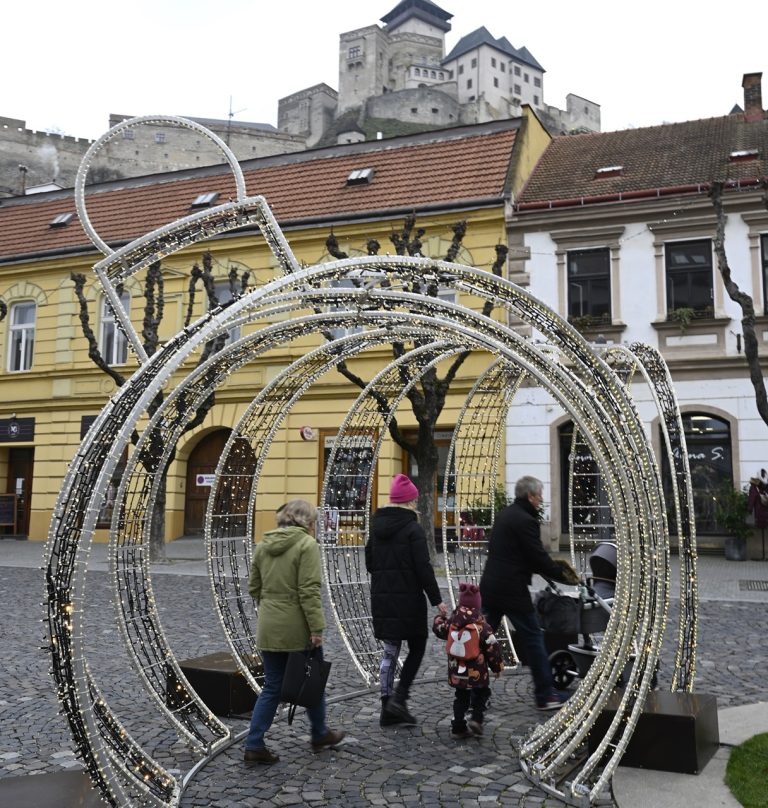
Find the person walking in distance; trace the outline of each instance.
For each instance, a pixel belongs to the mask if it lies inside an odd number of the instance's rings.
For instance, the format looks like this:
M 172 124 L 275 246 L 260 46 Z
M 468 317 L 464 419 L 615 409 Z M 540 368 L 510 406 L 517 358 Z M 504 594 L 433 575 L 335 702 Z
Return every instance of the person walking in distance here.
M 489 541 L 487 559 L 480 583 L 483 611 L 493 630 L 497 632 L 503 615 L 510 620 L 527 656 L 533 679 L 536 707 L 541 710 L 555 710 L 562 706 L 568 696 L 555 690 L 552 674 L 541 628 L 536 615 L 529 589 L 534 573 L 562 583 L 577 584 L 580 579 L 567 561 L 551 559 L 541 541 L 539 512 L 543 499 L 543 486 L 541 481 L 531 476 L 523 476 L 516 482 L 514 502 L 501 510 L 496 516 Z
M 371 577 L 371 610 L 375 637 L 383 641 L 384 647 L 380 666 L 381 726 L 418 723 L 406 706 L 410 690 L 424 656 L 428 634 L 426 597 L 444 615 L 448 610 L 442 598 L 430 559 L 424 529 L 419 525 L 416 511 L 419 492 L 413 482 L 404 474 L 397 474 L 391 482 L 389 504 L 373 513 L 369 540 L 365 547 L 366 568 Z M 400 678 L 396 688 L 394 683 L 397 663 L 403 641 L 408 644 L 408 653 L 403 663 Z

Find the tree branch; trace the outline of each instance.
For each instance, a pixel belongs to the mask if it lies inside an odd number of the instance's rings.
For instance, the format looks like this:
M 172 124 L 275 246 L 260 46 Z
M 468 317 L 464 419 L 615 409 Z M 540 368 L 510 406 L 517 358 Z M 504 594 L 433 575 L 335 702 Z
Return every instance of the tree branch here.
M 716 214 L 716 230 L 714 245 L 718 268 L 729 297 L 740 306 L 742 313 L 741 323 L 744 340 L 744 353 L 748 364 L 750 380 L 754 390 L 757 409 L 764 422 L 768 425 L 768 396 L 758 354 L 758 342 L 755 330 L 755 316 L 753 298 L 741 290 L 732 277 L 725 250 L 725 230 L 726 218 L 722 200 L 723 182 L 714 182 L 710 190 L 710 194 Z

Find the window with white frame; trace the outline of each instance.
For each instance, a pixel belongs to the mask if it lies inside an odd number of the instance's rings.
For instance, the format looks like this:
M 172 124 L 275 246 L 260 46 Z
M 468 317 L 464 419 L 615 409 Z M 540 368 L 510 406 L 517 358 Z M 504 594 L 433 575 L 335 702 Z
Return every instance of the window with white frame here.
M 694 317 L 705 317 L 713 315 L 713 271 L 712 246 L 710 238 L 698 240 L 670 243 L 665 244 L 667 308 L 668 314 L 680 309 L 692 309 Z
M 762 274 L 763 282 L 763 302 L 764 312 L 768 312 L 768 234 L 762 234 L 760 239 L 761 247 Z
M 127 339 L 125 335 L 118 325 L 112 309 L 106 296 L 102 299 L 101 312 L 100 343 L 101 354 L 106 363 L 110 366 L 124 365 L 127 361 L 128 348 Z M 124 290 L 120 296 L 120 304 L 125 312 L 130 314 L 130 295 Z
M 589 318 L 589 324 L 609 323 L 611 316 L 610 293 L 610 252 L 607 248 L 600 248 L 569 251 L 567 263 L 568 279 L 568 320 L 573 321 Z
M 215 281 L 214 290 L 219 305 L 223 305 L 232 301 L 234 297 L 229 280 Z M 231 343 L 239 339 L 241 332 L 239 327 L 234 327 L 229 330 L 225 344 Z
M 31 369 L 33 361 L 35 333 L 36 305 L 33 301 L 18 302 L 10 306 L 8 371 L 25 371 Z
M 352 334 L 361 333 L 363 329 L 361 326 L 354 326 L 350 328 L 340 327 L 330 329 L 330 333 L 335 340 Z M 331 288 L 356 288 L 355 282 L 349 279 L 331 281 Z M 345 310 L 346 306 L 342 305 L 337 306 L 331 305 L 328 310 L 332 312 L 339 310 Z

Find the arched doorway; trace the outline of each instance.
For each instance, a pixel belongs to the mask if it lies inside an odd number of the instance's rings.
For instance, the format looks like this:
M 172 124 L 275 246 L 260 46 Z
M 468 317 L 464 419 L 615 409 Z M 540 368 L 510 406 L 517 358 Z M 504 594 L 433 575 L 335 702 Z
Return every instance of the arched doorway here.
M 195 446 L 188 460 L 186 481 L 184 531 L 185 535 L 203 535 L 205 515 L 212 483 L 218 462 L 230 434 L 231 430 L 227 428 L 218 430 L 208 434 Z M 242 444 L 234 454 L 238 456 L 242 465 L 244 455 L 251 473 L 255 472 L 256 460 L 249 443 L 239 438 L 237 444 Z M 248 470 L 243 468 L 244 474 Z

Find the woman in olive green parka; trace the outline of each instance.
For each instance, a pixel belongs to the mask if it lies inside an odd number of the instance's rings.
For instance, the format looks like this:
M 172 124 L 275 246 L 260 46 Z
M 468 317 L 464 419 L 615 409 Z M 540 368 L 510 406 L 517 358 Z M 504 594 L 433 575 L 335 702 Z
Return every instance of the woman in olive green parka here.
M 245 742 L 244 762 L 269 764 L 277 762 L 278 756 L 265 746 L 264 735 L 272 724 L 280 699 L 283 679 L 289 652 L 303 650 L 311 645 L 322 660 L 322 633 L 325 627 L 321 598 L 321 576 L 319 547 L 313 534 L 316 522 L 316 510 L 308 501 L 290 500 L 277 514 L 277 529 L 266 532 L 254 550 L 249 585 L 249 591 L 258 608 L 257 644 L 264 666 L 265 682 L 254 707 L 249 733 Z M 324 695 L 320 705 L 306 710 L 311 723 L 311 745 L 314 752 L 335 745 L 345 736 L 343 732 L 328 729 L 325 722 L 325 699 Z

